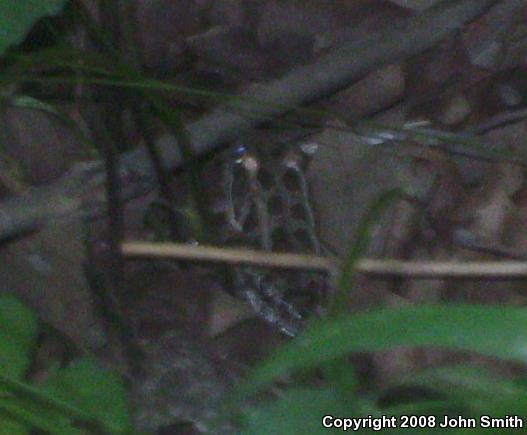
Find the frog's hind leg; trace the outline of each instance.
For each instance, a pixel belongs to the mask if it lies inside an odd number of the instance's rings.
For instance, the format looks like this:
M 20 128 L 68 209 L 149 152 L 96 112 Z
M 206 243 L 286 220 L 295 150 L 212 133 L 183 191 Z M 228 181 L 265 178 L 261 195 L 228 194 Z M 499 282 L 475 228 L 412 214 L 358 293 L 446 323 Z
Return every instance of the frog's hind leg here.
M 285 334 L 289 336 L 295 336 L 299 331 L 303 317 L 294 305 L 284 300 L 283 296 L 271 282 L 267 282 L 265 274 L 243 269 L 236 272 L 238 285 L 242 292 L 242 296 L 246 299 L 253 308 L 263 319 L 276 326 Z

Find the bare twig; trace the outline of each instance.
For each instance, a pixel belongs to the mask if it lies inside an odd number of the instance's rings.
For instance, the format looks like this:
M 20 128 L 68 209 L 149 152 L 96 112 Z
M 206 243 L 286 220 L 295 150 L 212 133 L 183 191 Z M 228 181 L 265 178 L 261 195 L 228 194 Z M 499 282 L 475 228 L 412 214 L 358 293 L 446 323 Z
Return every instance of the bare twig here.
M 275 253 L 239 248 L 223 248 L 208 246 L 197 246 L 185 244 L 167 243 L 129 242 L 124 242 L 121 249 L 124 256 L 133 257 L 144 257 L 165 258 L 183 260 L 233 264 L 288 269 L 313 270 L 334 273 L 336 262 L 328 258 L 313 255 L 284 253 Z
M 272 119 L 280 116 L 298 107 L 328 96 L 346 87 L 363 76 L 369 70 L 422 52 L 486 11 L 496 0 L 458 0 L 442 2 L 439 6 L 415 17 L 399 21 L 393 21 L 379 31 L 360 37 L 324 56 L 313 63 L 295 70 L 281 78 L 248 92 L 237 99 L 235 107 L 221 106 L 200 120 L 190 125 L 188 129 L 194 153 L 200 155 L 234 139 L 244 132 Z M 166 166 L 171 168 L 179 166 L 182 162 L 176 139 L 170 134 L 159 139 L 157 148 L 161 151 Z M 144 149 L 137 149 L 123 157 L 122 165 L 130 171 L 147 174 L 152 170 Z
M 515 279 L 523 279 L 527 278 L 527 262 L 523 261 L 513 261 L 493 262 L 489 261 L 475 262 L 457 262 L 453 261 L 445 262 L 432 262 L 364 259 L 360 261 L 356 267 L 356 271 L 362 274 L 373 277 L 382 278 L 388 278 L 397 277 L 419 279 Z
M 287 269 L 295 269 L 327 272 L 334 277 L 340 265 L 335 259 L 314 255 L 283 253 L 276 253 L 239 248 L 225 248 L 169 243 L 124 242 L 121 249 L 124 256 L 131 257 L 162 258 L 166 259 L 207 262 Z M 416 279 L 523 279 L 527 278 L 527 261 L 511 261 L 493 262 L 489 261 L 473 262 L 462 262 L 410 261 L 378 259 L 363 259 L 358 262 L 355 268 L 355 272 L 369 277 L 384 279 L 398 277 Z
M 248 130 L 300 106 L 330 95 L 354 82 L 371 69 L 422 52 L 486 11 L 496 0 L 458 0 L 444 2 L 422 14 L 394 24 L 376 32 L 357 39 L 312 63 L 288 74 L 283 78 L 262 86 L 242 96 L 244 100 L 238 100 L 236 108 L 221 106 L 202 119 L 190 125 L 188 129 L 193 152 L 197 155 L 203 154 L 235 138 Z M 38 207 L 32 197 L 42 197 L 40 190 L 36 189 L 20 201 L 16 198 L 0 204 L 0 241 L 55 218 L 53 211 L 49 206 Z M 125 154 L 120 160 L 121 176 L 131 176 L 138 183 L 152 183 L 154 171 L 146 151 L 142 147 Z M 166 168 L 176 168 L 183 160 L 174 135 L 165 135 L 156 142 Z M 56 186 L 58 196 L 62 187 Z M 255 110 L 255 101 L 261 102 Z M 81 206 L 78 200 L 77 209 Z

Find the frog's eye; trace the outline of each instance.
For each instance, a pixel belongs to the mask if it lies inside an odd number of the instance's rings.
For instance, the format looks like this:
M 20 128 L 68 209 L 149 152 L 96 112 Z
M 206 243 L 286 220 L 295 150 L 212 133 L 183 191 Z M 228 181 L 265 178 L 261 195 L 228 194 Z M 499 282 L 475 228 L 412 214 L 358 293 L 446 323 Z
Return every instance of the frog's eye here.
M 239 160 L 247 153 L 247 150 L 245 146 L 241 145 L 239 146 L 238 146 L 232 151 L 234 159 Z
M 319 144 L 314 142 L 311 142 L 307 143 L 300 143 L 299 147 L 302 153 L 309 157 L 312 157 L 317 152 L 319 148 Z

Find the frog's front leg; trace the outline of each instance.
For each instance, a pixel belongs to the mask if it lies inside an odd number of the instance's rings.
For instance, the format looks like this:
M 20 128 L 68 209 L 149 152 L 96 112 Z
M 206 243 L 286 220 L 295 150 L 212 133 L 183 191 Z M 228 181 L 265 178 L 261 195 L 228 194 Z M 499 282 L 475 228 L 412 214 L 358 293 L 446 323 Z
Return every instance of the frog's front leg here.
M 260 244 L 262 249 L 266 251 L 271 251 L 272 249 L 270 223 L 270 219 L 261 186 L 258 180 L 259 163 L 256 158 L 249 154 L 247 154 L 244 158 L 242 163 L 247 172 L 249 183 L 249 190 L 255 207 L 258 230 L 260 237 Z
M 245 224 L 250 213 L 251 209 L 251 200 L 250 195 L 244 192 L 241 198 L 237 198 L 235 194 L 235 186 L 236 180 L 235 173 L 236 167 L 240 163 L 237 161 L 233 162 L 229 162 L 225 165 L 224 174 L 226 198 L 226 217 L 228 225 L 236 232 L 243 233 Z M 240 204 L 239 209 L 237 209 L 237 204 Z
M 258 178 L 258 174 L 260 163 L 255 156 L 247 151 L 245 147 L 237 147 L 234 153 L 237 158 L 226 165 L 226 171 L 225 175 L 227 198 L 227 219 L 232 229 L 240 233 L 248 233 L 252 232 L 255 223 L 259 241 L 258 247 L 264 250 L 268 251 L 272 250 L 270 217 L 266 206 L 264 194 Z

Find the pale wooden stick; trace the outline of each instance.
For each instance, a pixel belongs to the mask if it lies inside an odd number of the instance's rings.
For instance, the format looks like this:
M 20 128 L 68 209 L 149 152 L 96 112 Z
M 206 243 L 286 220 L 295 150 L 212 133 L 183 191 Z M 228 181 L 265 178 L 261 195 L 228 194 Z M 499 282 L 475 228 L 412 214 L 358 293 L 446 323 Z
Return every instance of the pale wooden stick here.
M 128 257 L 152 257 L 196 261 L 212 262 L 289 269 L 298 269 L 331 272 L 336 269 L 336 262 L 328 258 L 314 255 L 283 253 L 276 253 L 240 248 L 223 248 L 208 246 L 198 246 L 185 244 L 169 243 L 126 242 L 122 244 L 122 254 Z
M 128 257 L 152 257 L 169 259 L 198 261 L 277 268 L 309 270 L 327 272 L 334 276 L 337 272 L 339 264 L 335 259 L 315 255 L 284 253 L 274 253 L 241 248 L 224 248 L 171 243 L 126 242 L 122 244 L 122 254 Z M 374 259 L 363 259 L 358 262 L 355 267 L 356 272 L 373 278 L 386 278 L 397 277 L 417 279 L 518 279 L 527 278 L 527 261 L 499 261 L 461 262 L 411 261 Z
M 527 261 L 502 261 L 498 262 L 488 261 L 463 262 L 455 261 L 439 262 L 433 261 L 429 262 L 417 261 L 385 260 L 365 259 L 357 263 L 356 271 L 367 276 L 382 278 L 395 277 L 402 277 L 418 279 L 523 279 L 527 278 Z

